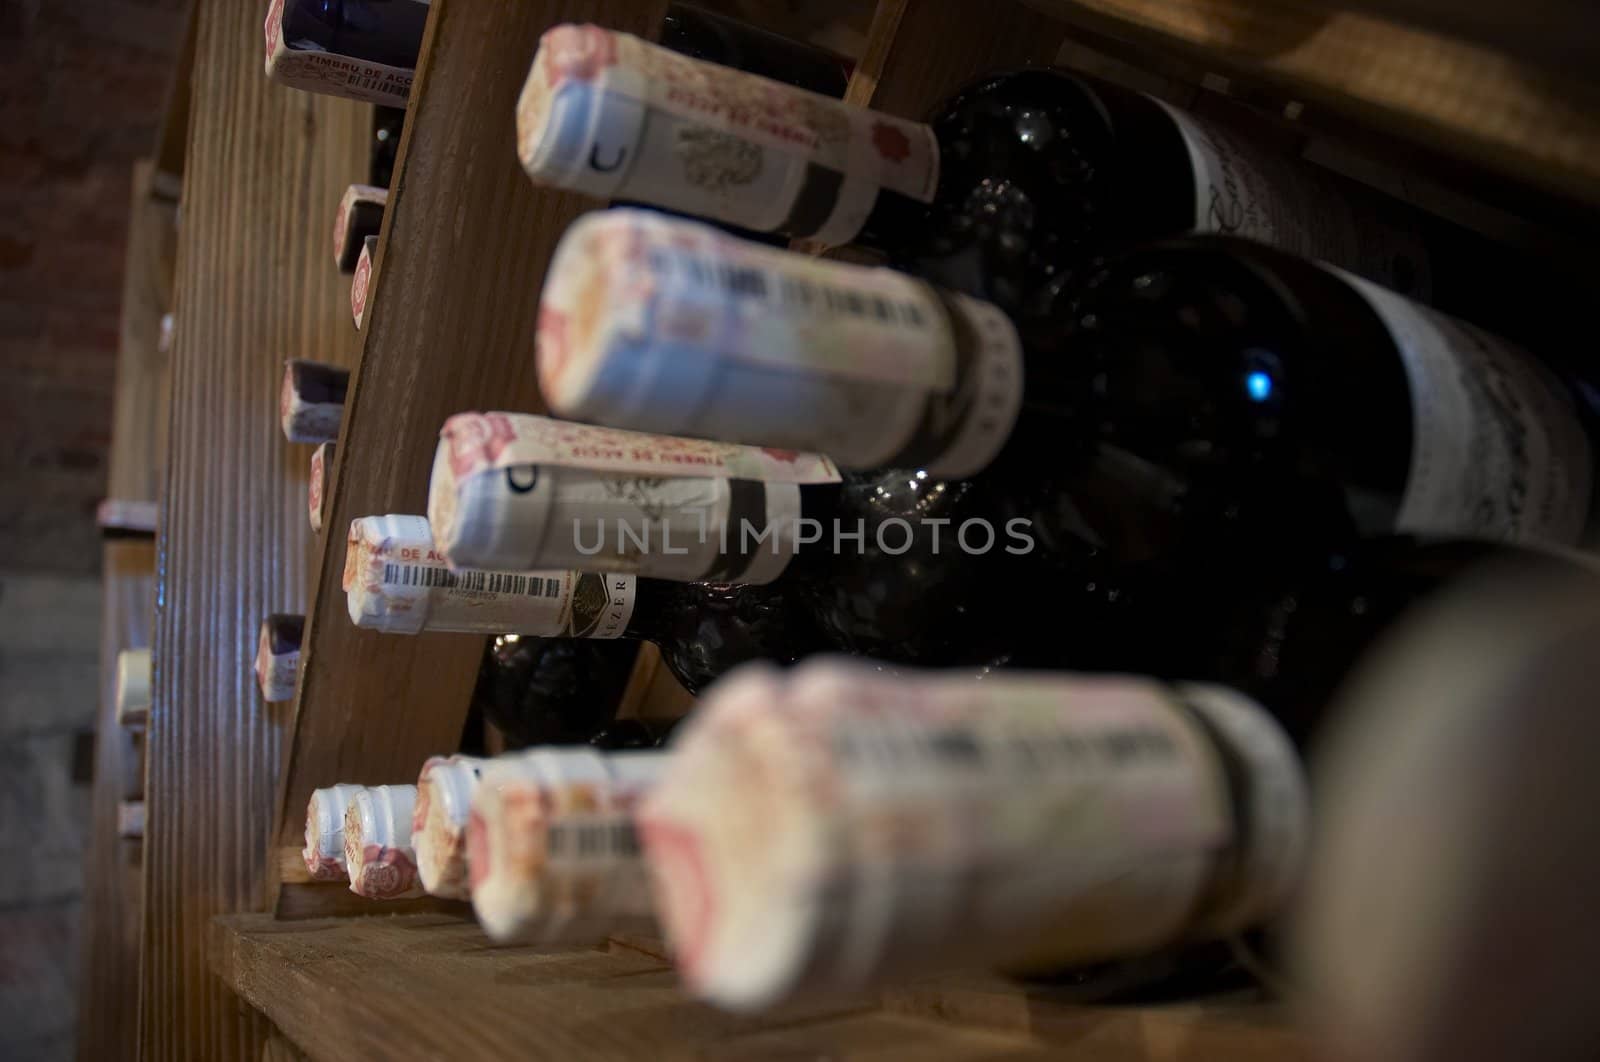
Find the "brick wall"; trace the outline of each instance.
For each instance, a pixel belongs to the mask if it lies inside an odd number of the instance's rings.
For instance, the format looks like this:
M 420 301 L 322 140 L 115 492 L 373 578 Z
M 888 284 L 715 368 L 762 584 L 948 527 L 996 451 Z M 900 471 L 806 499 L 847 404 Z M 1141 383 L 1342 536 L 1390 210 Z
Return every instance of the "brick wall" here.
M 18 568 L 88 573 L 100 562 L 92 511 L 104 491 L 132 161 L 152 151 L 178 42 L 185 0 L 10 0 L 0 5 L 0 219 L 0 368 L 6 375 L 0 390 L 0 557 Z

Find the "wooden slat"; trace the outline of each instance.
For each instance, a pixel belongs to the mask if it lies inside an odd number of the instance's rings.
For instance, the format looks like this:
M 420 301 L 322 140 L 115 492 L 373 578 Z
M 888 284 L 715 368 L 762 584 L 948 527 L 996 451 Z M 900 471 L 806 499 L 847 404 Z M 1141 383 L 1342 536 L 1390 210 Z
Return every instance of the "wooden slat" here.
M 211 915 L 258 906 L 279 763 L 279 724 L 261 703 L 248 667 L 262 615 L 303 609 L 309 534 L 304 509 L 308 450 L 284 444 L 276 422 L 281 359 L 293 355 L 347 363 L 353 359 L 346 284 L 335 272 L 326 236 L 342 188 L 365 172 L 371 108 L 271 85 L 261 73 L 263 5 L 255 0 L 212 0 L 199 6 L 179 251 L 169 464 L 161 533 L 165 569 L 155 636 L 156 677 L 149 732 L 143 974 L 140 1033 L 144 1060 L 255 1061 L 260 1055 L 262 1024 L 207 972 L 205 946 Z
M 318 1062 L 381 1058 L 449 1058 L 458 1062 L 509 1058 L 554 1060 L 819 1058 L 930 1059 L 1045 1057 L 1052 1054 L 1041 1041 L 1020 1032 L 966 1029 L 913 1016 L 882 1014 L 874 1002 L 825 1000 L 756 1017 L 731 1016 L 685 999 L 670 968 L 651 956 L 623 949 L 494 947 L 469 923 L 432 916 L 284 923 L 262 916 L 231 916 L 219 920 L 213 931 L 213 958 L 219 975 Z
M 166 356 L 160 353 L 158 343 L 160 318 L 172 304 L 177 242 L 175 205 L 153 195 L 154 164 L 148 160 L 135 163 L 132 186 L 129 229 L 124 264 L 119 347 L 113 405 L 112 443 L 109 454 L 107 497 L 125 501 L 158 501 L 165 466 L 167 371 Z
M 118 838 L 117 804 L 135 788 L 140 771 L 139 750 L 128 731 L 116 724 L 114 697 L 116 655 L 124 649 L 149 647 L 155 602 L 155 552 L 153 542 L 124 540 L 104 544 L 102 572 L 101 686 L 95 745 L 95 775 L 91 795 L 91 817 L 85 855 L 77 1053 L 82 1062 L 111 1062 L 135 1058 L 139 967 L 140 913 L 140 871 L 135 857 L 137 844 Z
M 184 173 L 192 95 L 192 76 L 195 52 L 198 2 L 191 0 L 183 26 L 183 38 L 171 76 L 156 145 L 155 164 L 155 188 L 159 195 L 176 200 Z
M 1184 1062 L 1191 1059 L 1223 1059 L 1234 1062 L 1310 1062 L 1316 1055 L 1309 1040 L 1291 1025 L 1283 1008 L 1258 999 L 1184 1001 L 1141 1005 L 1074 1005 L 1069 992 L 1034 986 L 985 974 L 950 974 L 898 986 L 882 994 L 885 1008 L 894 1013 L 931 1018 L 1001 1031 L 1026 1032 L 1050 1043 L 1071 1047 L 1076 1056 L 1102 1062 Z
M 987 72 L 1026 65 L 1043 65 L 1052 62 L 1067 32 L 1059 20 L 1041 14 L 1014 0 L 990 0 L 984 3 L 934 4 L 912 0 L 878 0 L 865 48 L 845 94 L 846 101 L 903 117 L 921 119 L 934 106 L 969 81 Z
M 1292 87 L 1306 98 L 1392 134 L 1414 140 L 1519 183 L 1596 207 L 1600 200 L 1600 88 L 1534 65 L 1524 64 L 1484 47 L 1357 13 L 1333 13 L 1275 0 L 1029 0 L 1034 6 L 1069 20 L 1086 19 L 1090 27 L 1132 27 L 1201 49 L 1220 66 L 1234 65 Z
M 633 668 L 619 701 L 618 718 L 639 718 L 658 719 L 679 718 L 688 714 L 697 701 L 677 680 L 663 662 L 657 648 L 652 644 L 644 644 L 635 658 Z
M 328 528 L 301 657 L 301 686 L 294 710 L 287 764 L 279 793 L 278 844 L 295 845 L 311 790 L 337 782 L 384 783 L 413 778 L 427 755 L 456 747 L 484 642 L 479 638 L 444 634 L 405 637 L 355 630 L 348 621 L 342 584 L 345 528 L 355 516 L 423 510 L 438 430 L 451 413 L 485 407 L 541 411 L 532 355 L 537 295 L 552 246 L 573 216 L 594 202 L 533 187 L 516 160 L 512 115 L 540 34 L 557 21 L 587 20 L 638 33 L 653 33 L 665 8 L 661 0 L 539 0 L 510 5 L 494 0 L 435 0 L 390 195 L 367 307 L 361 359 L 352 380 L 330 488 Z

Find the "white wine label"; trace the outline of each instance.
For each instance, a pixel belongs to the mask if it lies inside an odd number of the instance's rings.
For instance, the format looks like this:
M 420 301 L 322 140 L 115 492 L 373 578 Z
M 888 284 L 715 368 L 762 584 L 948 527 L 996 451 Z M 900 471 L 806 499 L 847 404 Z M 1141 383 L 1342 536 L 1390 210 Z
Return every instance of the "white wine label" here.
M 1401 220 L 1389 221 L 1377 216 L 1377 207 L 1358 189 L 1317 173 L 1310 166 L 1226 127 L 1185 113 L 1154 99 L 1174 122 L 1187 147 L 1196 182 L 1195 231 L 1249 237 L 1305 257 L 1334 263 L 1419 298 L 1427 299 L 1432 286 L 1428 255 L 1419 233 Z
M 375 214 L 380 219 L 388 197 L 387 189 L 369 185 L 354 184 L 348 187 L 338 207 L 333 228 L 333 245 L 335 264 L 343 271 L 349 271 L 354 265 L 365 236 L 372 234 L 353 231 L 353 227 L 361 218 Z
M 1524 351 L 1477 328 L 1414 303 L 1359 278 L 1340 273 L 1372 307 L 1388 329 L 1402 358 L 1411 389 L 1413 420 L 1411 463 L 1398 520 L 1398 531 L 1570 545 L 1582 538 L 1593 491 L 1594 454 L 1572 401 L 1552 374 Z
M 449 448 L 449 470 L 457 483 L 482 473 L 522 467 L 557 466 L 623 475 L 669 477 L 730 477 L 782 483 L 832 483 L 841 480 L 837 469 L 826 456 L 605 428 L 531 415 L 503 413 L 462 413 L 448 419 L 440 435 Z
M 377 236 L 367 236 L 363 243 L 352 280 L 350 292 L 351 308 L 355 327 L 359 330 L 363 327 L 365 310 L 370 292 L 377 245 Z
M 999 311 L 976 301 L 942 297 L 926 284 L 894 271 L 820 259 L 731 238 L 711 227 L 633 209 L 591 213 L 571 226 L 558 247 L 541 303 L 538 354 L 542 390 L 553 407 L 570 416 L 659 431 L 805 450 L 824 450 L 847 467 L 882 467 L 913 447 L 930 460 L 948 449 L 954 458 L 972 472 L 987 462 L 966 418 L 977 398 L 1011 408 L 1001 443 L 1020 403 L 1022 352 L 1015 330 Z M 969 431 L 965 439 L 924 439 L 928 433 L 947 436 L 959 426 Z
M 270 80 L 298 89 L 382 105 L 404 108 L 407 104 L 414 75 L 414 69 L 390 66 L 336 53 L 291 48 L 284 39 L 282 29 L 284 0 L 272 0 L 265 19 L 265 71 Z
M 567 570 L 521 572 L 451 569 L 442 553 L 435 549 L 427 522 L 419 516 L 364 517 L 351 522 L 343 581 L 351 619 L 358 626 L 412 634 L 425 630 L 483 633 L 512 633 L 548 637 L 616 638 L 622 635 L 632 612 L 635 582 L 628 576 L 610 576 Z
M 498 941 L 552 941 L 594 939 L 624 927 L 641 926 L 653 920 L 650 887 L 633 821 L 636 805 L 659 778 L 667 758 L 663 752 L 639 752 L 605 755 L 592 750 L 543 748 L 490 761 L 474 799 L 474 815 L 469 827 L 471 893 L 476 913 L 488 934 Z
M 777 230 L 843 244 L 858 234 L 881 188 L 927 203 L 938 181 L 938 149 L 930 128 L 716 64 L 695 60 L 625 34 L 590 25 L 568 25 L 545 32 L 517 107 L 519 155 L 531 177 L 601 197 L 630 198 L 763 231 Z
M 1000 678 L 884 676 L 865 667 L 829 662 L 802 666 L 785 679 L 766 674 L 719 683 L 676 745 L 668 773 L 642 812 L 644 838 L 659 877 L 664 919 L 691 987 L 720 1005 L 758 1007 L 804 989 L 852 989 L 929 962 L 1080 961 L 1153 947 L 1182 935 L 1216 855 L 1233 841 L 1225 778 L 1214 745 L 1165 687 L 1146 681 L 1017 675 Z M 760 826 L 732 807 L 752 801 Z M 762 941 L 763 961 L 753 966 L 751 941 Z M 745 785 L 754 777 L 765 792 L 759 802 Z
M 1299 754 L 1277 720 L 1257 703 L 1225 686 L 1185 685 L 1177 688 L 1186 703 L 1203 717 L 1243 765 L 1248 778 L 1244 806 L 1239 807 L 1235 848 L 1237 860 L 1231 881 L 1223 883 L 1218 900 L 1193 930 L 1203 936 L 1223 936 L 1260 925 L 1282 911 L 1300 884 L 1310 852 L 1311 818 L 1309 787 Z

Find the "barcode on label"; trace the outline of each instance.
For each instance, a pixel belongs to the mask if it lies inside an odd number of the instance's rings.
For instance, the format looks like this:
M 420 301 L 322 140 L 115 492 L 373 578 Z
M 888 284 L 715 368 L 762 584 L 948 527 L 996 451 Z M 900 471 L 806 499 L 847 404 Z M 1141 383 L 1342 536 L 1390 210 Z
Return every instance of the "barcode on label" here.
M 417 565 L 385 563 L 383 581 L 387 585 L 410 587 L 461 589 L 470 591 L 552 598 L 560 596 L 561 579 L 499 572 L 469 571 L 454 572 L 445 568 Z
M 605 857 L 636 858 L 641 854 L 638 839 L 631 820 L 614 822 L 586 823 L 555 822 L 549 828 L 547 838 L 547 852 L 553 858 L 576 858 L 580 859 Z
M 744 266 L 676 251 L 670 254 L 652 253 L 652 265 L 660 272 L 678 274 L 703 287 L 715 288 L 731 296 L 775 301 L 781 306 L 874 320 L 889 324 L 923 328 L 929 319 L 922 308 L 912 301 L 888 298 L 881 295 L 816 283 L 803 277 L 787 275 L 770 275 L 758 267 Z
M 1171 735 L 1157 728 L 1136 726 L 1093 732 L 1067 731 L 981 736 L 966 728 L 948 728 L 916 732 L 902 731 L 897 733 L 842 731 L 835 740 L 841 757 L 857 765 L 877 769 L 895 769 L 925 766 L 940 768 L 1042 774 L 1064 769 L 1081 768 L 1091 763 L 1120 769 L 1173 760 L 1181 754 Z

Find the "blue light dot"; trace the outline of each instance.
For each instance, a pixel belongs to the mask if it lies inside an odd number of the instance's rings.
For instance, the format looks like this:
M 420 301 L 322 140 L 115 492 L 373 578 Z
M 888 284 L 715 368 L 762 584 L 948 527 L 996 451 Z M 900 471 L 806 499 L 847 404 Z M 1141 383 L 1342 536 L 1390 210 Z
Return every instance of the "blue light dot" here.
M 1266 401 L 1271 395 L 1273 388 L 1273 381 L 1267 373 L 1259 371 L 1252 371 L 1246 377 L 1246 389 L 1251 398 L 1258 402 Z

